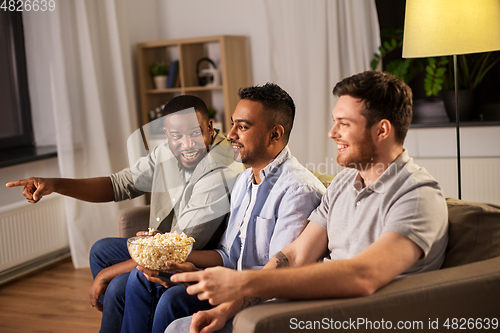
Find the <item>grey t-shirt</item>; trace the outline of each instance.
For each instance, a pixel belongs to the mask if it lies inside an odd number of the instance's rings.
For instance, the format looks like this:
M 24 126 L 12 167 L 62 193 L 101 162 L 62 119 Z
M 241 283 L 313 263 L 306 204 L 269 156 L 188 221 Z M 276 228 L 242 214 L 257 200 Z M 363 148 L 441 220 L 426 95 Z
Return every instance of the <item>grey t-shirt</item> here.
M 403 274 L 410 274 L 439 269 L 444 259 L 444 254 L 447 243 L 447 209 L 446 202 L 438 183 L 426 170 L 416 165 L 405 150 L 373 184 L 363 188 L 360 184 L 361 179 L 357 170 L 345 169 L 336 176 L 323 197 L 320 206 L 308 217 L 311 221 L 322 227 L 327 229 L 328 237 L 329 260 L 349 259 L 356 256 L 379 238 L 384 232 L 393 231 L 407 237 L 423 250 L 424 255 Z

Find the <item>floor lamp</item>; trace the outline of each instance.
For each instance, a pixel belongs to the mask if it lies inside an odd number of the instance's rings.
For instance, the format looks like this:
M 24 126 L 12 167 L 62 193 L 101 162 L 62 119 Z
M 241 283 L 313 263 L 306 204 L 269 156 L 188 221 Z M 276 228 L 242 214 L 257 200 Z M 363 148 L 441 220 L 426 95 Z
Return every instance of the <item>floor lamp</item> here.
M 454 69 L 456 121 L 458 188 L 458 198 L 461 199 L 461 172 L 459 118 L 458 105 L 457 62 L 457 55 L 500 50 L 500 0 L 406 0 L 406 6 L 403 45 L 403 58 L 411 58 L 453 55 Z

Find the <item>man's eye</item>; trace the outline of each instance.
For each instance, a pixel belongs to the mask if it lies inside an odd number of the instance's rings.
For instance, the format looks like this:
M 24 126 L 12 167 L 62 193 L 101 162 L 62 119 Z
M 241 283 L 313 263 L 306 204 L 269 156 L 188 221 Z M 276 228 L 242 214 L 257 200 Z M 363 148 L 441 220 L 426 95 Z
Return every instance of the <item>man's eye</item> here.
M 172 139 L 177 140 L 178 140 L 182 137 L 179 135 L 172 135 Z
M 202 135 L 201 130 L 200 132 L 199 130 L 194 132 L 190 135 L 193 137 L 197 137 L 201 135 Z
M 240 125 L 239 128 L 240 129 L 244 130 L 248 129 L 248 127 L 244 125 Z

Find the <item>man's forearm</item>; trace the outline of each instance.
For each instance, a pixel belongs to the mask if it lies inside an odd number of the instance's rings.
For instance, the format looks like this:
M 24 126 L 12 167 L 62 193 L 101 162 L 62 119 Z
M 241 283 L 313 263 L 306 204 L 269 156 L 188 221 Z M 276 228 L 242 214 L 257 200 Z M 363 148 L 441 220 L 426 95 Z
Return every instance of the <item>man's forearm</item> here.
M 361 296 L 367 294 L 364 284 L 365 280 L 359 278 L 360 274 L 346 261 L 334 261 L 336 262 L 318 263 L 302 267 L 273 270 L 251 271 L 253 270 L 243 271 L 245 283 L 243 287 L 243 294 L 267 299 L 275 297 L 280 298 L 302 299 Z
M 279 268 L 290 267 L 289 259 L 287 257 L 284 253 L 280 251 L 272 258 L 266 264 L 262 269 L 272 269 Z M 273 297 L 264 297 L 248 296 L 243 297 L 245 298 L 235 301 L 240 306 L 240 310 L 250 306 L 256 305 L 264 302 Z M 238 307 L 238 305 L 235 306 Z
M 214 250 L 209 250 L 197 251 L 193 250 L 187 260 L 189 262 L 193 263 L 197 267 L 202 268 L 218 266 L 223 266 L 223 261 L 221 256 L 218 252 Z
M 96 279 L 101 279 L 104 283 L 108 283 L 114 278 L 119 275 L 123 273 L 131 272 L 137 265 L 132 259 L 129 259 L 129 260 L 113 265 L 102 270 L 99 273 L 96 277 Z
M 59 178 L 54 178 L 54 191 L 60 194 L 89 202 L 105 202 L 114 201 L 114 193 L 112 183 L 110 177 L 98 177 L 94 178 L 77 179 Z

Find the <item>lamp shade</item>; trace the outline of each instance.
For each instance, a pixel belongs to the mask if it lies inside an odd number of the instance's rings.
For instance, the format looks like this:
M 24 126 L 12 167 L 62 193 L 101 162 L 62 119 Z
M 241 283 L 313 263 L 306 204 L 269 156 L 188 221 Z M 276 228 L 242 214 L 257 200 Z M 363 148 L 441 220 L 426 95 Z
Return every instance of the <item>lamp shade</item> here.
M 500 0 L 406 0 L 406 7 L 402 56 L 406 58 L 413 58 L 465 54 L 500 50 Z

